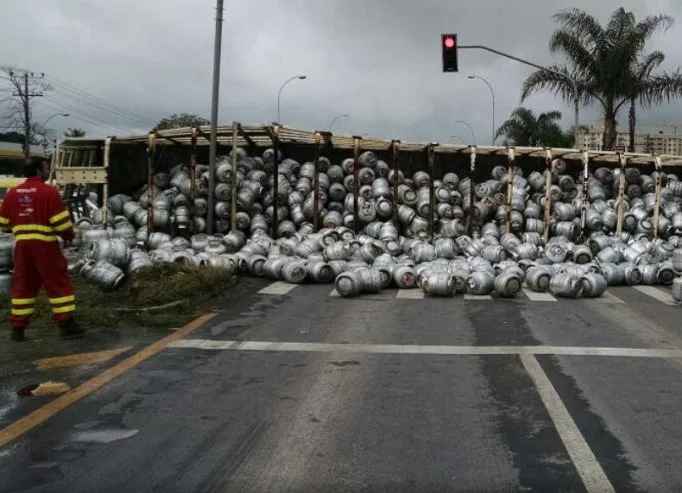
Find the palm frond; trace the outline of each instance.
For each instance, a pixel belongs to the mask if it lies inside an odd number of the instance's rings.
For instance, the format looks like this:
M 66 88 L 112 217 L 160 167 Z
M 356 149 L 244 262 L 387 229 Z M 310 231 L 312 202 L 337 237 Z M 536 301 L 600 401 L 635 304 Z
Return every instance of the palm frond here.
M 584 11 L 576 8 L 562 10 L 553 16 L 553 19 L 561 24 L 564 28 L 569 30 L 574 34 L 579 33 L 586 37 L 586 45 L 589 47 L 594 47 L 602 42 L 604 38 L 604 31 L 598 20 L 593 16 Z
M 579 34 L 574 34 L 564 30 L 557 30 L 552 35 L 549 46 L 551 53 L 562 52 L 570 61 L 576 73 L 582 76 L 599 72 L 599 65 L 592 52 L 586 47 L 582 38 Z
M 671 73 L 664 72 L 650 77 L 647 81 L 643 83 L 638 99 L 643 106 L 650 106 L 671 101 L 675 99 L 682 98 L 682 72 L 679 68 Z

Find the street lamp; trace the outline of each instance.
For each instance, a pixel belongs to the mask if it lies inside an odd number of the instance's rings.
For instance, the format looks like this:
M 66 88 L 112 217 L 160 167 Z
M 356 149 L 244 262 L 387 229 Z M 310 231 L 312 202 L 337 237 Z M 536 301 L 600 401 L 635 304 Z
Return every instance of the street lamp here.
M 474 74 L 467 77 L 470 79 L 478 79 L 483 81 L 488 87 L 491 93 L 492 99 L 492 145 L 495 146 L 495 133 L 496 129 L 495 124 L 495 94 L 493 89 L 489 82 L 484 78 Z
M 70 116 L 70 114 L 68 113 L 56 113 L 52 115 L 45 120 L 41 126 L 44 127 L 45 127 L 50 120 L 58 116 L 65 117 L 65 118 Z
M 455 134 L 450 137 L 452 138 L 456 138 L 460 140 L 464 145 L 465 143 L 465 142 L 463 138 L 457 134 Z
M 331 133 L 332 129 L 332 127 L 336 121 L 342 118 L 351 116 L 348 114 L 340 114 L 333 119 L 329 125 L 328 131 Z
M 455 123 L 460 123 L 466 126 L 470 131 L 472 135 L 473 142 L 471 143 L 475 144 L 476 142 L 475 134 L 473 129 L 470 124 L 465 121 L 461 120 L 456 120 Z
M 286 85 L 290 82 L 294 80 L 304 80 L 308 77 L 305 75 L 299 75 L 292 77 L 283 82 L 280 88 L 278 93 L 277 106 L 277 124 L 280 124 L 280 100 L 282 91 Z

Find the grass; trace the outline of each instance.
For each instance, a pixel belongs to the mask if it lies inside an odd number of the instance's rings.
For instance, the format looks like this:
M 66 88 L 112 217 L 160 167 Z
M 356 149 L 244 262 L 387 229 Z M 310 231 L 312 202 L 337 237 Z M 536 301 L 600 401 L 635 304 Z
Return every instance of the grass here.
M 206 311 L 211 299 L 224 293 L 235 285 L 237 281 L 236 276 L 221 270 L 210 267 L 193 267 L 172 263 L 159 263 L 141 270 L 132 278 L 126 279 L 118 290 L 111 292 L 104 292 L 80 276 L 73 276 L 72 280 L 76 293 L 76 317 L 79 323 L 89 328 L 129 328 L 133 327 L 162 328 L 180 327 L 196 316 Z M 54 323 L 47 298 L 42 293 L 36 304 L 36 311 L 31 322 L 32 328 L 54 330 Z M 0 317 L 6 320 L 9 315 L 9 298 L 1 299 Z M 132 311 L 132 309 L 143 309 L 171 303 L 182 300 L 182 303 L 158 310 Z

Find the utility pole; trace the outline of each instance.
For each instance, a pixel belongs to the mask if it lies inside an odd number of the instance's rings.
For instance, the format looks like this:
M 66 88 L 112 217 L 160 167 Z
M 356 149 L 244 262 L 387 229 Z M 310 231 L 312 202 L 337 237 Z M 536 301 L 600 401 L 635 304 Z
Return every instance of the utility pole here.
M 220 70 L 222 37 L 222 30 L 224 3 L 224 0 L 217 0 L 217 10 L 215 30 L 215 36 L 212 97 L 210 142 L 209 159 L 209 179 L 207 209 L 207 233 L 212 235 L 214 226 L 215 175 L 216 174 L 217 142 L 218 109 L 219 101 Z M 231 178 L 236 181 L 236 175 Z M 234 154 L 236 149 L 231 149 Z
M 29 91 L 29 76 L 26 71 L 24 74 L 24 95 L 25 95 L 23 103 L 24 109 L 24 157 L 26 161 L 29 157 L 30 151 L 31 134 L 30 129 L 30 106 L 29 102 L 31 97 L 28 97 Z
M 37 86 L 38 91 L 33 93 L 30 85 L 31 79 L 35 77 L 35 74 L 24 71 L 23 76 L 9 71 L 10 81 L 14 86 L 17 92 L 11 95 L 19 98 L 19 104 L 23 113 L 22 117 L 24 129 L 24 139 L 23 150 L 25 159 L 28 159 L 30 152 L 30 145 L 32 138 L 31 115 L 31 98 L 44 96 L 40 91 L 48 88 L 45 86 Z M 32 89 L 36 89 L 35 85 Z

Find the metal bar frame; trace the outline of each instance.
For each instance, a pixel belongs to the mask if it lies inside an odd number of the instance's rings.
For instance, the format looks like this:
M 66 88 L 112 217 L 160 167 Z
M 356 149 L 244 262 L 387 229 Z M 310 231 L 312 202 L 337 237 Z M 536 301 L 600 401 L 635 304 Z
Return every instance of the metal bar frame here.
M 625 169 L 627 165 L 627 158 L 624 154 L 620 153 L 618 154 L 620 169 L 619 185 L 618 200 L 618 210 L 617 223 L 616 234 L 621 236 L 622 230 L 623 221 L 624 213 L 624 204 L 625 182 Z
M 274 156 L 273 157 L 273 179 L 272 202 L 273 211 L 271 225 L 271 235 L 273 239 L 277 239 L 278 217 L 278 197 L 279 171 L 279 146 L 280 148 L 279 135 L 280 127 L 279 123 L 275 123 L 272 128 L 272 132 L 271 136 L 273 143 Z M 236 174 L 234 178 L 236 181 Z
M 154 217 L 152 191 L 153 179 L 155 168 L 155 136 L 154 132 L 150 132 L 148 137 L 147 154 L 147 192 L 149 196 L 149 201 L 147 209 L 148 214 L 147 217 L 147 243 L 154 228 Z
M 468 236 L 471 236 L 473 232 L 473 219 L 472 214 L 474 198 L 474 175 L 476 167 L 477 151 L 477 147 L 475 144 L 469 146 L 470 152 L 469 184 L 470 185 L 469 196 L 469 210 L 465 212 L 467 219 L 467 232 Z
M 553 160 L 552 148 L 545 148 L 545 155 L 546 164 L 545 173 L 545 190 L 544 213 L 543 217 L 545 224 L 543 234 L 543 241 L 545 245 L 549 242 L 549 233 L 552 203 L 551 197 L 552 173 L 551 164 Z
M 433 241 L 434 237 L 434 227 L 435 205 L 435 190 L 434 185 L 435 163 L 435 147 L 439 144 L 432 142 L 427 146 L 427 155 L 429 175 L 429 183 L 430 189 L 429 206 L 428 231 L 430 240 Z
M 655 192 L 655 204 L 653 220 L 653 235 L 654 239 L 658 239 L 659 233 L 660 207 L 662 196 L 662 163 L 661 159 L 659 155 L 654 155 L 654 161 L 656 173 Z
M 511 220 L 512 204 L 513 190 L 515 170 L 515 151 L 513 146 L 507 147 L 508 167 L 507 209 L 506 228 L 507 233 L 511 232 Z
M 360 231 L 359 208 L 359 190 L 360 186 L 359 181 L 359 160 L 360 144 L 361 136 L 353 136 L 353 145 L 354 161 L 353 166 L 354 184 L 353 188 L 354 200 L 354 227 L 356 234 Z
M 396 224 L 400 223 L 399 222 L 398 209 L 398 192 L 399 182 L 398 177 L 400 172 L 399 151 L 400 140 L 394 140 L 391 142 L 392 156 L 392 167 L 394 178 L 392 186 L 393 186 L 392 200 L 393 204 L 393 219 Z
M 581 221 L 580 242 L 582 242 L 586 239 L 587 235 L 586 215 L 589 204 L 588 195 L 587 193 L 588 189 L 589 165 L 589 151 L 583 149 L 582 153 L 583 175 L 582 190 L 581 213 Z
M 106 182 L 102 184 L 102 220 L 105 225 L 108 223 L 108 210 L 109 188 L 109 181 L 107 177 Z M 106 137 L 103 148 L 103 165 L 108 178 L 108 170 L 110 163 L 111 137 Z M 91 158 L 94 154 L 94 152 L 91 152 Z M 91 160 L 91 166 L 92 164 L 92 158 Z
M 189 199 L 190 203 L 189 207 L 190 215 L 190 225 L 189 230 L 192 235 L 195 231 L 195 224 L 194 220 L 195 216 L 196 186 L 196 171 L 197 157 L 196 153 L 197 149 L 197 128 L 192 126 L 190 163 L 189 169 L 190 187 L 190 195 Z
M 232 144 L 231 163 L 231 168 L 232 174 L 230 186 L 231 186 L 231 197 L 230 220 L 230 231 L 235 231 L 237 228 L 237 156 L 236 148 L 237 150 L 237 134 L 236 129 L 241 128 L 241 125 L 237 122 L 233 122 Z M 276 190 L 274 190 L 273 199 L 276 200 Z M 277 157 L 275 156 L 275 162 L 277 161 Z M 277 163 L 276 165 L 276 172 L 277 170 Z
M 320 155 L 321 135 L 319 131 L 315 131 L 314 162 L 313 160 L 314 167 L 313 190 L 314 199 L 313 204 L 313 232 L 319 232 L 319 217 L 320 213 L 319 208 L 320 195 L 319 184 L 319 161 Z

